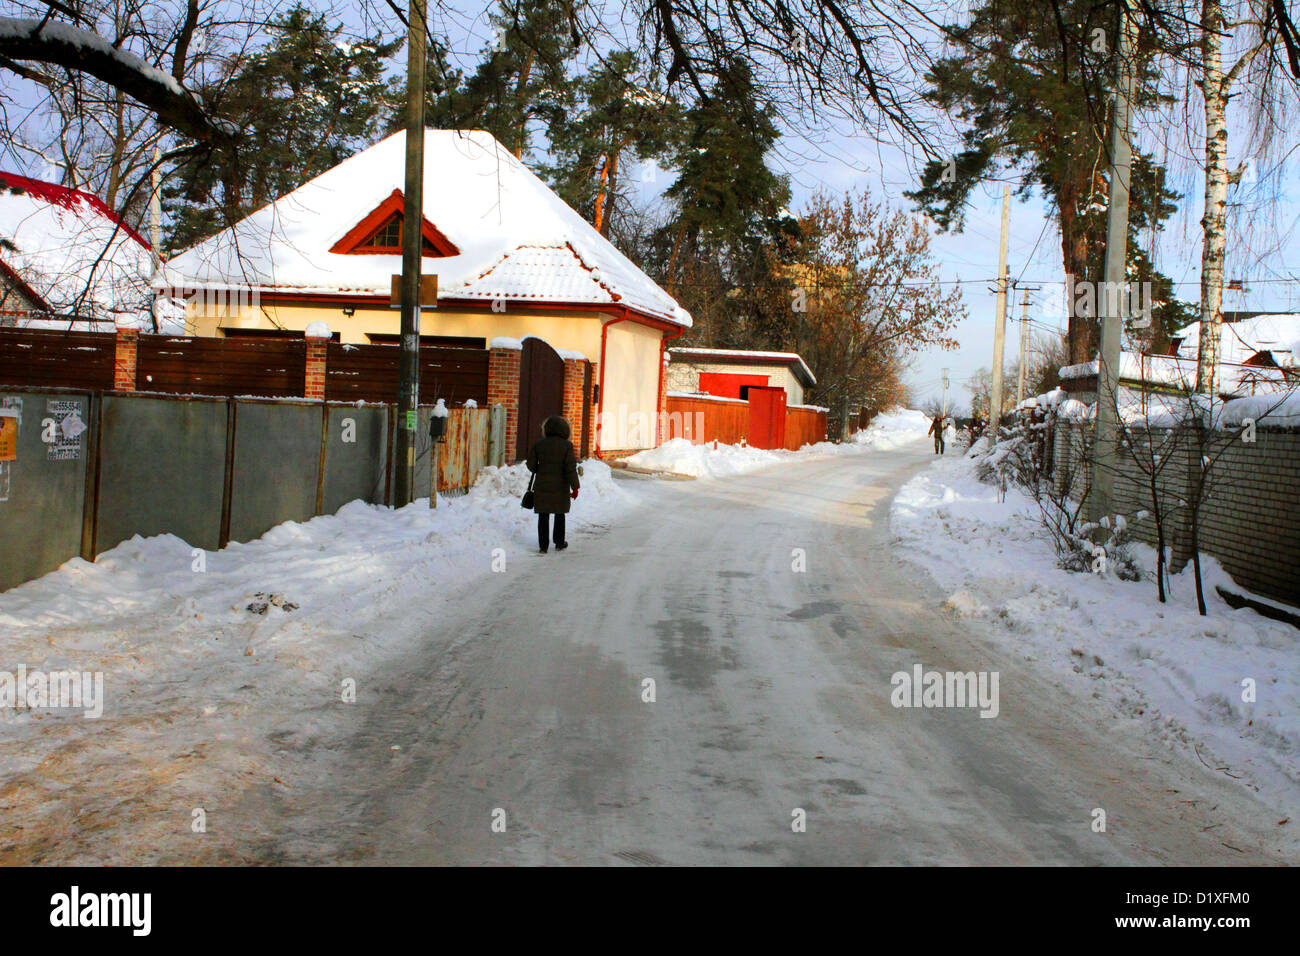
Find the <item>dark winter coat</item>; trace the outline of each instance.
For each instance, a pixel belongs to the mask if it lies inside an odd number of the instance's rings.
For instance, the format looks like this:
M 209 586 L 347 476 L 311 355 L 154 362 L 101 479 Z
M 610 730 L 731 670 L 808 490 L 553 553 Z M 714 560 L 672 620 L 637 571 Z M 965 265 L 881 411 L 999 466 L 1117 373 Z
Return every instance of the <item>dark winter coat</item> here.
M 535 474 L 534 491 L 534 512 L 539 513 L 568 513 L 571 501 L 570 492 L 580 488 L 575 450 L 569 439 L 570 427 L 566 420 L 557 416 L 550 416 L 543 423 L 543 438 L 533 446 L 526 461 L 528 469 Z
M 941 437 L 944 429 L 943 419 L 935 416 L 929 429 L 928 434 L 934 435 L 937 439 Z

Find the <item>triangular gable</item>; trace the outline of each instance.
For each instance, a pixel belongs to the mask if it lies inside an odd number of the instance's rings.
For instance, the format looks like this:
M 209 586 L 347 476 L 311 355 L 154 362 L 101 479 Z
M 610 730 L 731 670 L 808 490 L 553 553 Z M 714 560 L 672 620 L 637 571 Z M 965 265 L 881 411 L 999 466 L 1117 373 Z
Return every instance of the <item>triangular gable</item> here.
M 404 210 L 404 196 L 401 190 L 395 189 L 383 202 L 368 214 L 330 248 L 331 253 L 352 255 L 401 254 L 400 245 L 375 244 L 376 237 L 386 232 L 396 236 L 396 230 L 389 229 L 393 223 L 400 223 Z M 427 219 L 422 219 L 423 253 L 424 257 L 446 257 L 460 255 L 460 250 Z

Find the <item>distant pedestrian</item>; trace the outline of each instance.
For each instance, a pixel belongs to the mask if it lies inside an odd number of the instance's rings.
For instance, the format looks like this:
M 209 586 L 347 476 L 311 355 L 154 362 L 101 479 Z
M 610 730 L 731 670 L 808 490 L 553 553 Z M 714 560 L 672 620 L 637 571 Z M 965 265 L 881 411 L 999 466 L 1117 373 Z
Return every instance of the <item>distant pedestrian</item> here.
M 580 488 L 575 450 L 570 440 L 570 426 L 564 418 L 550 415 L 542 424 L 543 438 L 534 444 L 525 463 L 534 476 L 534 510 L 538 517 L 539 553 L 547 553 L 549 544 L 552 539 L 558 552 L 568 547 L 565 537 L 565 515 L 569 510 L 571 500 L 576 500 Z M 550 526 L 550 515 L 554 515 L 553 535 Z
M 934 437 L 935 454 L 940 455 L 944 454 L 944 418 L 942 414 L 936 413 L 932 421 L 929 431 Z

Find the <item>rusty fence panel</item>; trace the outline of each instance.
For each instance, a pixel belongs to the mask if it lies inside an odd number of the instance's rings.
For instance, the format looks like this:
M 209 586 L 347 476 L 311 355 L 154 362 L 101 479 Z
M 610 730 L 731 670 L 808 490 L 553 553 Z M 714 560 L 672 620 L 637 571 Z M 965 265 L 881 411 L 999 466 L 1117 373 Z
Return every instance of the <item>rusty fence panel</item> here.
M 468 490 L 474 483 L 482 469 L 488 462 L 491 411 L 487 408 L 462 408 L 450 409 L 444 440 L 437 445 L 438 489 L 440 493 Z

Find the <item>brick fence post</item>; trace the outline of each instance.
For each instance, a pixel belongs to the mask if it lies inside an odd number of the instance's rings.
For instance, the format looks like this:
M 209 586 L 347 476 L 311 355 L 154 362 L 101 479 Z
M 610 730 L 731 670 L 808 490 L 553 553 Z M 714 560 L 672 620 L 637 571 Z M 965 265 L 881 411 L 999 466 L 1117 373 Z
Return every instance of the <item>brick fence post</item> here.
M 138 330 L 127 328 L 117 328 L 115 339 L 114 390 L 134 391 L 136 387 L 138 336 Z
M 518 403 L 522 349 L 513 347 L 492 347 L 489 356 L 488 385 L 488 405 L 503 405 L 506 414 L 505 435 L 505 462 L 515 461 L 519 412 Z
M 586 359 L 566 358 L 564 362 L 564 377 L 562 397 L 562 416 L 569 422 L 574 443 L 580 454 L 581 435 L 585 405 L 588 397 L 584 393 L 584 386 L 589 363 Z
M 327 364 L 327 358 L 328 338 L 306 338 L 306 365 L 304 394 L 306 398 L 311 399 L 323 400 L 325 396 L 325 380 Z

